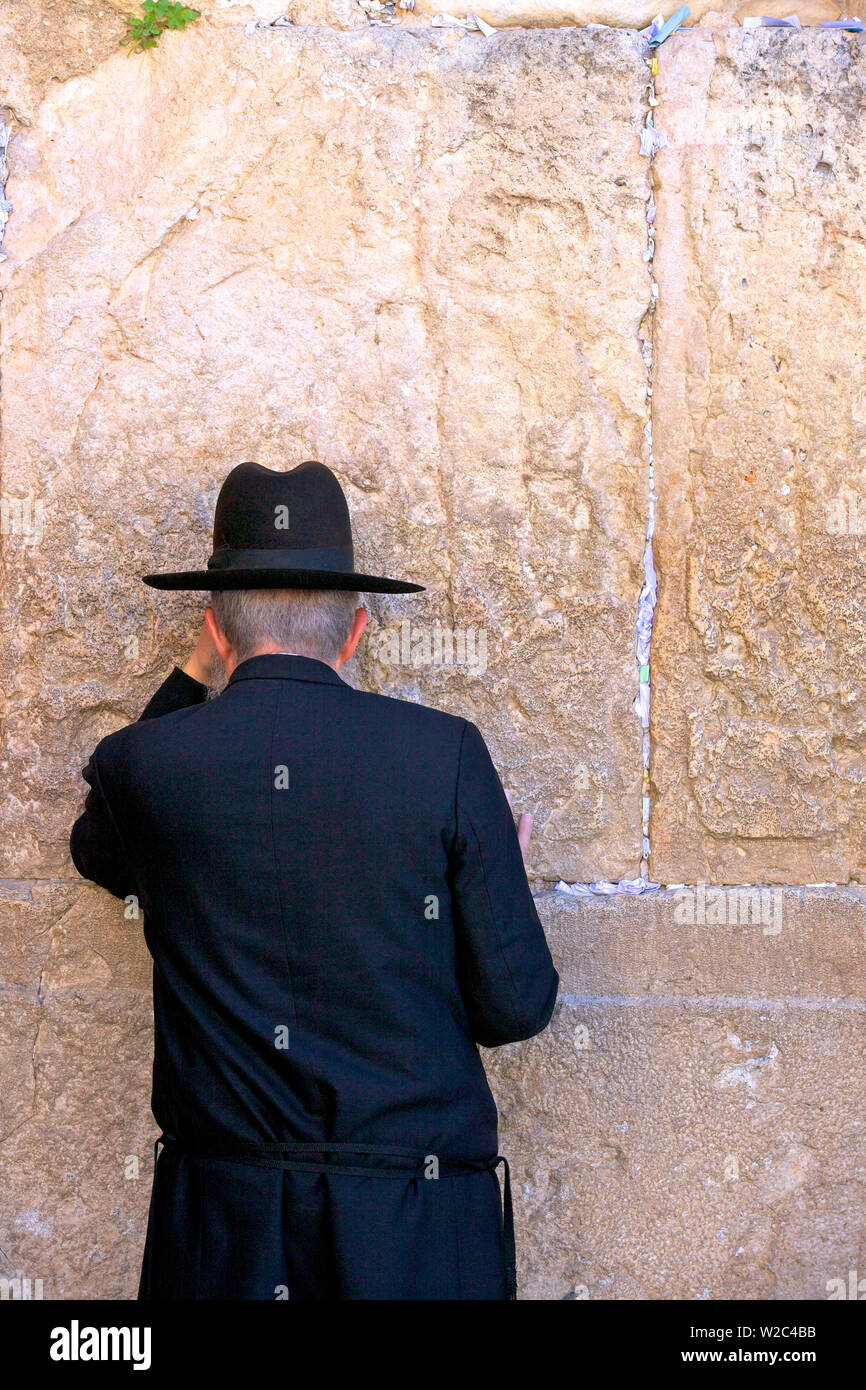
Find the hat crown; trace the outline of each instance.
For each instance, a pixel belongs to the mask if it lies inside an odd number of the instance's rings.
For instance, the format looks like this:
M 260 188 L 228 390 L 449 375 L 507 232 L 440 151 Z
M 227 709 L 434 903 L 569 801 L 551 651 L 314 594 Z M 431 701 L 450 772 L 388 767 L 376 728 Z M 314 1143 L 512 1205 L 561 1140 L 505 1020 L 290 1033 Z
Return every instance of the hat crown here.
M 338 479 L 326 465 L 314 460 L 307 460 L 284 472 L 247 460 L 231 470 L 220 488 L 214 513 L 213 550 L 204 570 L 188 570 L 142 576 L 144 582 L 156 588 L 217 590 L 270 588 L 405 593 L 420 591 L 420 584 L 356 572 L 349 507 Z
M 338 479 L 325 464 L 308 459 L 289 471 L 274 470 L 252 461 L 240 463 L 229 473 L 220 490 L 215 510 L 213 533 L 213 551 L 262 549 L 299 550 L 340 549 L 346 551 L 347 570 L 354 564 L 350 515 L 346 499 Z

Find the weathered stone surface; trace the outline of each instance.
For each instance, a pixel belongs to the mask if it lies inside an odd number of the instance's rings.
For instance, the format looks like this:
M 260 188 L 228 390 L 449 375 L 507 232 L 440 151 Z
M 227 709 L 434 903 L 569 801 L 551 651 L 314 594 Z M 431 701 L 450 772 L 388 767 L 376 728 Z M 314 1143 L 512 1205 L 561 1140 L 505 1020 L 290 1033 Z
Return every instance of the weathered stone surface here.
M 763 924 L 683 924 L 682 901 L 674 893 L 578 902 L 551 892 L 538 901 L 563 983 L 553 1022 L 541 1038 L 483 1054 L 502 1115 L 500 1146 L 510 1159 L 518 1225 L 521 1296 L 532 1299 L 824 1299 L 828 1283 L 864 1266 L 866 1142 L 862 1116 L 866 974 L 866 899 L 849 891 L 779 889 L 781 930 L 765 936 Z
M 0 52 L 2 59 L 0 102 L 25 124 L 32 123 L 44 94 L 52 84 L 89 73 L 116 51 L 126 33 L 125 16 L 141 14 L 137 0 L 0 0 Z M 397 7 L 393 15 L 365 11 L 356 0 L 197 0 L 197 32 L 229 27 L 281 24 L 350 30 L 369 26 L 428 31 L 436 15 L 465 20 L 468 6 L 461 0 L 416 0 L 412 11 Z M 645 28 L 659 11 L 659 0 L 487 0 L 471 11 L 499 31 L 514 27 L 549 28 L 600 25 L 632 29 Z M 684 26 L 725 27 L 739 22 L 743 14 L 798 14 L 802 24 L 812 26 L 842 13 L 833 0 L 746 0 L 692 0 Z M 845 14 L 865 16 L 866 0 L 855 0 L 845 6 Z M 488 46 L 492 39 L 470 30 L 470 40 Z M 156 54 L 143 54 L 133 60 L 150 66 Z M 170 46 L 184 41 L 176 32 L 163 41 Z M 661 6 L 668 16 L 676 5 Z
M 134 1297 L 145 1230 L 152 1164 L 151 1149 L 154 1125 L 148 1106 L 152 1055 L 151 964 L 143 939 L 142 920 L 126 919 L 124 905 L 92 886 L 66 881 L 0 883 L 0 930 L 4 947 L 0 961 L 0 1156 L 3 1178 L 0 1200 L 0 1278 L 41 1280 L 44 1299 Z
M 653 648 L 654 744 L 653 874 L 665 881 L 847 881 L 866 870 L 866 590 L 863 566 L 866 525 L 866 382 L 862 331 L 866 308 L 866 212 L 863 150 L 866 137 L 866 51 L 855 35 L 691 32 L 659 56 L 657 123 L 667 142 L 654 160 L 658 197 L 656 273 L 660 289 L 654 334 L 653 431 L 658 492 L 657 562 L 662 579 Z
M 3 1033 L 2 1162 L 4 1177 L 0 1213 L 0 1269 L 4 1278 L 42 1279 L 44 1299 L 135 1298 L 146 1227 L 155 1129 L 149 1109 L 152 1015 L 148 993 L 125 990 L 66 988 L 45 992 L 40 1001 L 0 999 Z M 7 1101 L 7 1085 L 16 1103 Z
M 4 109 L 17 120 L 28 124 L 34 119 L 43 95 L 50 84 L 64 81 L 90 71 L 116 50 L 125 27 L 122 17 L 108 2 L 98 5 L 91 0 L 24 0 L 0 0 L 0 116 Z
M 841 9 L 830 0 L 797 0 L 796 8 L 792 11 L 791 0 L 747 0 L 735 10 L 734 18 L 740 23 L 746 17 L 788 17 L 795 12 L 802 25 L 819 25 L 823 22 L 836 20 L 841 17 Z
M 203 601 L 148 591 L 137 576 L 206 561 L 214 498 L 223 475 L 245 457 L 278 467 L 316 456 L 336 469 L 350 496 L 362 569 L 417 577 L 429 587 L 420 600 L 370 601 L 378 626 L 398 635 L 404 617 L 424 628 L 476 629 L 475 659 L 461 666 L 391 666 L 395 647 L 374 629 L 357 680 L 470 715 L 488 738 L 502 774 L 538 817 L 534 871 L 545 878 L 631 875 L 639 859 L 639 726 L 631 708 L 635 685 L 633 628 L 643 527 L 645 375 L 637 334 L 650 289 L 643 253 L 648 172 L 634 126 L 646 73 L 636 37 L 623 31 L 508 33 L 489 48 L 451 33 L 190 30 L 143 62 L 114 56 L 93 74 L 51 89 L 32 127 L 13 136 L 7 193 L 14 206 L 4 243 L 2 464 L 4 494 L 43 505 L 42 538 L 8 534 L 2 682 L 6 739 L 5 875 L 67 873 L 67 833 L 84 790 L 79 771 L 100 735 L 136 716 L 175 658 L 185 659 Z M 580 87 L 584 114 L 574 120 L 573 92 Z
M 79 880 L 5 881 L 0 881 L 0 940 L 3 946 L 0 961 L 0 986 L 17 992 L 73 987 L 140 988 L 150 985 L 150 967 L 141 932 L 141 917 L 133 903 L 128 905 Z
M 494 26 L 550 27 L 593 24 L 629 28 L 639 28 L 649 25 L 661 7 L 668 18 L 678 6 L 659 6 L 658 0 L 482 0 L 481 6 L 470 11 Z M 464 18 L 468 8 L 457 0 L 446 0 L 442 5 L 435 0 L 415 0 L 415 15 L 429 18 L 437 14 L 448 14 Z M 693 23 L 712 10 L 732 10 L 735 6 L 734 0 L 720 0 L 716 5 L 710 0 L 690 0 L 689 24 Z

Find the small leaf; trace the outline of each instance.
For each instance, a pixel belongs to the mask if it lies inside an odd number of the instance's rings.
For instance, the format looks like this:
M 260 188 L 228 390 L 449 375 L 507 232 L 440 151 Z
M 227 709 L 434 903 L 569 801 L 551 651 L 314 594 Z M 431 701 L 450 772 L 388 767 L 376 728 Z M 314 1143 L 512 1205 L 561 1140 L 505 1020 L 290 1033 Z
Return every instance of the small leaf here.
M 140 0 L 143 17 L 133 16 L 126 16 L 127 32 L 120 42 L 126 45 L 133 45 L 129 52 L 145 50 L 154 47 L 162 33 L 167 29 L 182 30 L 190 23 L 200 17 L 200 11 L 186 7 L 177 0 Z

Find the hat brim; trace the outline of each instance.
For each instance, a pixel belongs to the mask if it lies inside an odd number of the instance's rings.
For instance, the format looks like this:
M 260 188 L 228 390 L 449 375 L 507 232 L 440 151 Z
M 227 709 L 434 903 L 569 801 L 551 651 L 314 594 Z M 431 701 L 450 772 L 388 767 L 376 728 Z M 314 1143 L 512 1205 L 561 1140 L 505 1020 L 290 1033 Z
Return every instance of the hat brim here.
M 388 593 L 406 593 L 424 591 L 424 585 L 363 574 L 315 570 L 279 569 L 212 569 L 203 571 L 175 572 L 142 576 L 143 582 L 156 589 L 177 591 L 190 590 L 224 590 L 278 588 L 308 590 L 339 590 Z

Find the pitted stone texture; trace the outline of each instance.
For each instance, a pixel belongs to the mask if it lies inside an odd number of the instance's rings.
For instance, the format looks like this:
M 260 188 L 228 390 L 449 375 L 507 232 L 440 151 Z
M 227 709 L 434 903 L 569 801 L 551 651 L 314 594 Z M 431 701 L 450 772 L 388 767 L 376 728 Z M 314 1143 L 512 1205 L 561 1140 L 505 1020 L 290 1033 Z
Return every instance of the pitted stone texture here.
M 656 546 L 661 581 L 652 656 L 655 801 L 652 824 L 652 877 L 668 880 L 815 882 L 861 879 L 866 868 L 866 600 L 863 569 L 866 522 L 866 370 L 862 329 L 866 311 L 866 50 L 856 36 L 842 34 L 692 33 L 659 54 L 657 123 L 667 143 L 656 156 L 658 308 L 655 315 L 653 425 L 659 501 Z
M 137 0 L 0 0 L 0 53 L 4 54 L 0 77 L 0 106 L 9 105 L 27 125 L 50 83 L 93 71 L 102 61 L 116 51 L 126 32 L 125 16 L 142 14 Z M 356 0 L 197 0 L 197 30 L 279 24 L 343 29 L 387 26 L 402 29 L 429 29 L 436 15 L 466 20 L 468 0 L 416 0 L 413 10 L 396 8 L 394 14 L 366 12 Z M 549 28 L 600 25 L 632 29 L 645 28 L 658 12 L 658 0 L 487 0 L 471 11 L 499 31 L 514 27 Z M 742 13 L 789 14 L 795 9 L 804 25 L 838 17 L 840 10 L 833 0 L 734 0 L 692 0 L 685 25 L 728 26 L 738 23 Z M 866 0 L 853 0 L 844 13 L 863 16 Z M 159 39 L 159 44 L 182 44 L 185 36 L 175 31 Z M 474 41 L 488 45 L 496 36 L 483 36 L 474 30 L 469 32 Z M 153 53 L 137 55 L 135 61 L 150 63 Z
M 155 1129 L 149 1108 L 152 1016 L 148 993 L 85 988 L 50 990 L 39 1001 L 1 997 L 4 1087 L 2 1154 L 4 1180 L 0 1211 L 0 1269 L 4 1278 L 42 1279 L 44 1299 L 135 1298 L 146 1227 Z M 6 1127 L 5 1074 L 8 1066 L 22 1093 L 11 1112 L 12 1126 Z
M 3 947 L 0 962 L 0 988 L 17 993 L 65 988 L 100 987 L 117 990 L 147 987 L 150 982 L 150 964 L 141 933 L 142 915 L 135 901 L 123 902 L 79 880 L 5 881 L 0 881 L 0 938 Z
M 85 790 L 78 773 L 99 737 L 136 716 L 175 660 L 186 659 L 204 600 L 145 589 L 140 574 L 205 564 L 218 483 L 242 459 L 287 467 L 313 456 L 332 466 L 345 486 L 356 525 L 359 569 L 416 578 L 429 587 L 417 599 L 371 600 L 374 622 L 359 673 L 349 679 L 468 715 L 482 728 L 502 774 L 537 820 L 532 871 L 545 878 L 632 875 L 639 860 L 639 726 L 634 714 L 634 628 L 645 504 L 645 374 L 637 334 L 650 289 L 643 253 L 648 172 L 635 132 L 646 73 L 636 36 L 620 30 L 509 32 L 490 47 L 453 34 L 307 30 L 190 30 L 143 62 L 112 57 L 92 75 L 51 89 L 32 128 L 11 142 L 2 307 L 4 494 L 43 504 L 42 539 L 30 546 L 24 530 L 7 536 L 3 686 L 7 794 L 3 873 L 30 876 L 68 872 L 67 837 Z M 463 666 L 421 666 L 391 665 L 403 619 L 425 629 L 476 630 Z
M 123 18 L 107 0 L 105 4 L 90 0 L 0 0 L 0 119 L 4 114 L 28 125 L 35 119 L 39 104 L 48 86 L 89 72 L 116 50 L 125 28 Z
M 127 17 L 143 15 L 138 0 L 0 0 L 0 107 L 28 127 L 35 120 L 41 100 L 52 85 L 94 72 L 104 60 L 122 53 L 134 70 L 137 65 L 149 70 L 156 56 L 156 49 L 130 54 L 126 45 Z M 193 22 L 198 33 L 225 26 L 240 31 L 248 24 L 269 24 L 285 15 L 293 23 L 349 29 L 368 25 L 367 15 L 354 0 L 241 0 L 198 0 L 199 19 Z M 191 31 L 166 32 L 158 41 L 158 48 L 183 46 Z
M 145 1232 L 151 1173 L 154 1124 L 148 1107 L 152 1053 L 151 962 L 143 941 L 143 918 L 129 915 L 132 909 L 95 887 L 63 881 L 0 882 L 0 931 L 4 945 L 0 967 L 0 1156 L 4 1177 L 0 1199 L 0 1278 L 42 1280 L 43 1298 L 134 1298 Z
M 740 924 L 737 906 L 717 925 L 683 922 L 683 901 L 674 893 L 581 902 L 550 893 L 538 902 L 563 984 L 550 1029 L 534 1040 L 483 1053 L 502 1118 L 499 1147 L 510 1159 L 516 1213 L 521 1297 L 531 1299 L 826 1299 L 830 1282 L 864 1266 L 866 1201 L 862 1100 L 866 974 L 865 900 L 847 891 L 778 889 L 782 929 L 765 936 L 762 921 Z
M 0 109 L 6 106 L 25 124 L 30 124 L 49 85 L 91 72 L 117 50 L 126 33 L 126 16 L 142 14 L 136 0 L 0 0 Z M 216 28 L 282 24 L 350 30 L 369 27 L 429 30 L 436 15 L 466 20 L 468 0 L 416 0 L 412 11 L 396 7 L 394 14 L 367 12 L 354 0 L 196 0 L 200 18 L 194 24 L 199 32 Z M 658 12 L 658 0 L 488 0 L 471 11 L 499 31 L 515 27 L 548 28 L 600 25 L 631 29 L 645 28 Z M 841 15 L 833 0 L 708 0 L 691 0 L 685 26 L 724 27 L 738 24 L 743 13 L 790 14 L 795 10 L 805 26 Z M 854 0 L 844 8 L 847 15 L 866 16 L 866 0 Z M 182 45 L 188 31 L 167 33 L 158 44 Z M 497 39 L 472 29 L 469 40 L 486 45 Z M 135 55 L 131 61 L 150 65 L 154 55 L 150 52 Z
M 4 945 L 0 962 L 0 987 L 17 992 L 42 992 L 65 989 L 103 988 L 112 991 L 150 988 L 151 964 L 142 936 L 143 915 L 134 897 L 125 902 L 79 880 L 0 881 L 0 937 Z

